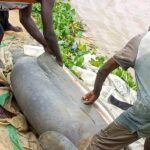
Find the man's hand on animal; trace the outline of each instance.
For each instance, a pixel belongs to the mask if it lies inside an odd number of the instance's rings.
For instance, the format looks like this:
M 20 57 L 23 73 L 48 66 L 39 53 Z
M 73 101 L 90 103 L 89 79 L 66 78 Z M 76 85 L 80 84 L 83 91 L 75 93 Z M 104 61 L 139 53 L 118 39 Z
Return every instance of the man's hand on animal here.
M 100 95 L 97 95 L 92 91 L 86 94 L 86 95 L 82 97 L 84 104 L 88 105 L 92 104 L 96 101 L 99 96 Z
M 88 93 L 82 98 L 84 103 L 85 104 L 90 105 L 88 104 L 93 104 L 99 96 L 102 88 L 102 86 L 105 80 L 109 74 L 111 72 L 115 69 L 119 67 L 119 64 L 112 58 L 111 58 L 102 66 L 104 67 L 100 68 L 97 74 L 95 82 L 93 91 L 92 91 Z

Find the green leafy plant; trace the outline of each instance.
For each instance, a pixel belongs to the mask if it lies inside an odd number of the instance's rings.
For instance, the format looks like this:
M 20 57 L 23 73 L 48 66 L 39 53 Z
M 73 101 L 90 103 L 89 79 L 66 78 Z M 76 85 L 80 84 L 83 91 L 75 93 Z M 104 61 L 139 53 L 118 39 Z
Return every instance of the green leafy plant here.
M 100 56 L 102 57 L 96 57 L 96 59 L 91 59 L 90 64 L 96 67 L 101 67 L 106 61 L 107 57 L 106 57 Z
M 78 39 L 82 37 L 83 26 L 82 26 L 81 22 L 78 21 L 75 14 L 75 10 L 73 9 L 72 8 L 68 0 L 65 2 L 61 0 L 58 0 L 55 5 L 53 12 L 54 28 L 58 38 L 59 42 L 58 41 L 60 49 L 63 56 L 64 62 L 67 67 L 71 69 L 74 65 L 82 67 L 83 62 L 84 60 L 83 55 L 87 53 L 89 53 L 89 47 L 86 45 L 76 41 Z M 34 17 L 39 28 L 42 29 L 41 16 L 40 17 L 41 8 L 39 4 L 35 4 L 33 7 L 33 17 Z
M 137 86 L 133 79 L 132 75 L 128 72 L 123 70 L 124 69 L 119 68 L 115 70 L 112 72 L 112 73 L 118 76 L 124 80 L 124 82 L 125 80 L 127 84 L 128 82 L 129 87 L 130 87 L 134 90 L 138 89 L 137 88 Z

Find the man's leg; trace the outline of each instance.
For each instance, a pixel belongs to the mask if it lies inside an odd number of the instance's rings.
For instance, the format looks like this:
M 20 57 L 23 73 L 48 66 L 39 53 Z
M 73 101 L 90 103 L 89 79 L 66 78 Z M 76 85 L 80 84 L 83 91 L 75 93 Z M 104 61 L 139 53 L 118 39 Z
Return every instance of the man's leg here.
M 1 44 L 4 35 L 3 33 L 0 33 L 0 44 Z M 0 27 L 1 28 L 1 27 Z M 1 30 L 1 29 L 0 30 Z
M 7 11 L 3 11 L 3 15 L 5 24 L 4 30 L 7 31 L 21 32 L 22 32 L 22 28 L 17 26 L 13 26 L 13 25 L 9 23 L 9 12 Z
M 0 11 L 0 44 L 1 44 L 4 34 L 4 20 L 3 11 Z
M 25 28 L 31 36 L 41 44 L 42 44 L 44 48 L 47 48 L 47 44 L 43 35 L 39 30 L 36 25 L 31 16 L 32 9 L 32 5 L 29 5 L 29 6 L 25 8 L 20 10 L 19 13 L 20 17 L 20 21 Z
M 1 44 L 4 34 L 4 30 L 2 24 L 0 22 L 0 44 Z
M 144 150 L 150 150 L 150 138 L 146 138 L 144 145 Z
M 1 44 L 4 35 L 5 35 L 0 33 L 0 44 Z M 1 27 L 0 27 L 1 28 Z M 1 30 L 1 29 L 0 30 Z
M 94 136 L 90 144 L 87 149 L 88 150 L 120 150 L 120 149 L 125 147 L 130 144 L 139 139 L 137 133 L 131 133 L 125 128 L 121 126 L 114 122 L 113 122 L 105 129 L 100 131 L 99 133 Z
M 1 22 L 2 17 L 1 16 L 1 11 L 0 14 L 0 50 L 1 48 L 1 43 L 4 35 L 4 31 L 3 26 Z M 2 61 L 0 57 L 0 68 L 3 68 L 4 66 L 3 62 Z

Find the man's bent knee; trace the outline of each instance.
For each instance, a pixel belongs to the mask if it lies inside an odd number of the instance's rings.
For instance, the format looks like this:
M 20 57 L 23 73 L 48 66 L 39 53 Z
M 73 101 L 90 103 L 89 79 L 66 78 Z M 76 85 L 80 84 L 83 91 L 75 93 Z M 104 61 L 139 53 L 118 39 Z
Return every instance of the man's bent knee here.
M 119 149 L 123 148 L 133 142 L 139 139 L 137 133 L 133 133 L 133 134 L 131 133 L 125 128 L 120 125 L 118 125 L 118 124 L 114 122 L 112 123 L 105 129 L 100 131 L 99 133 L 94 136 L 90 144 L 87 149 L 88 150 L 121 150 Z

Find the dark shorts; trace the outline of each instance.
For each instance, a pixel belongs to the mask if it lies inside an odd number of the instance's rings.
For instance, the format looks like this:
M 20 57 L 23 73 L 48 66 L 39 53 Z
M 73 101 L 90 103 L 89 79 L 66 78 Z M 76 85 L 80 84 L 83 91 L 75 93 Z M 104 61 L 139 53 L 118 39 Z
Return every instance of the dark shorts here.
M 3 34 L 5 30 L 6 31 L 8 29 L 10 24 L 9 25 L 8 18 L 8 12 L 6 11 L 0 11 L 0 34 Z

